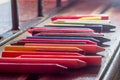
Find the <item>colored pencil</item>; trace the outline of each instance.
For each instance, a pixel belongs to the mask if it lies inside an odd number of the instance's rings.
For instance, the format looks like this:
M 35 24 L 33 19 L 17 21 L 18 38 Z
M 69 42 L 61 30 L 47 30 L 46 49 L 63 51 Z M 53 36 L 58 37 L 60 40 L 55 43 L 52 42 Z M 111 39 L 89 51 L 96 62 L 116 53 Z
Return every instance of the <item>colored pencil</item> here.
M 103 29 L 105 28 L 109 28 L 110 26 L 111 29 L 116 27 L 108 22 L 110 21 L 108 20 L 104 20 L 106 21 L 100 20 L 102 21 L 95 20 L 97 21 L 89 20 L 78 20 L 80 21 L 72 20 L 65 20 L 67 21 L 63 20 L 59 20 L 52 23 L 57 24 L 67 24 L 80 25 L 103 25 Z
M 62 55 L 22 55 L 19 57 L 24 58 L 55 58 L 68 59 L 78 59 L 86 62 L 88 64 L 86 65 L 93 66 L 100 66 L 101 64 L 102 57 L 100 56 L 76 56 Z
M 32 40 L 34 41 L 30 41 L 24 40 L 26 41 L 18 41 L 10 44 L 13 45 L 18 45 L 16 46 L 25 45 L 26 43 L 30 43 L 34 44 L 32 43 L 37 44 L 88 44 L 83 42 L 80 42 L 76 43 L 78 42 L 72 43 L 66 42 L 68 43 L 64 42 L 66 43 L 62 42 L 42 42 L 36 41 Z M 91 44 L 94 45 L 100 45 L 98 44 L 94 43 L 96 44 Z M 28 40 L 29 40 L 29 39 L 28 38 Z
M 54 24 L 91 24 L 95 25 L 96 24 L 101 25 L 99 24 L 106 25 L 110 25 L 110 20 L 70 20 L 61 19 L 53 21 Z
M 95 42 L 99 44 L 104 43 L 99 41 L 99 40 L 89 37 L 69 37 L 57 36 L 29 36 L 26 38 L 31 39 L 67 39 L 72 40 L 70 39 L 74 40 L 72 39 L 77 40 L 89 40 Z
M 21 40 L 17 42 L 23 41 L 28 42 L 26 41 L 33 43 L 31 42 L 36 43 L 63 43 L 76 44 L 96 44 L 94 45 L 98 44 L 94 42 L 89 40 L 76 40 L 72 39 L 74 40 L 70 39 L 72 40 L 66 39 L 35 39 L 23 38 L 25 39 L 21 39 Z
M 63 65 L 48 63 L 50 64 L 46 63 L 33 63 L 35 64 L 31 63 L 8 63 L 10 62 L 6 63 L 1 62 L 0 65 L 0 72 L 4 72 L 5 74 L 5 72 L 10 73 L 36 73 L 34 74 L 39 73 L 43 73 L 41 74 L 45 73 L 49 74 L 48 73 L 50 74 L 51 73 L 60 73 L 64 71 L 67 71 L 67 67 L 65 66 L 61 66 Z
M 28 30 L 29 33 L 33 33 L 46 32 L 50 32 L 57 33 L 55 32 L 64 33 L 83 33 L 94 32 L 92 29 L 86 28 L 87 29 L 83 28 L 78 28 L 80 29 L 74 28 L 68 28 L 70 29 L 66 28 L 62 28 L 61 26 L 61 28 L 57 28 L 53 27 L 54 28 L 48 27 L 49 28 L 44 27 L 40 27 L 38 28 L 33 28 Z
M 39 36 L 39 35 L 35 37 L 41 37 L 52 39 L 76 39 L 87 40 L 96 41 L 92 39 L 94 39 L 98 40 L 102 43 L 110 41 L 110 39 L 99 36 L 92 36 L 88 35 L 88 36 L 83 35 L 85 36 L 81 36 L 67 35 L 62 34 L 64 35 L 57 34 L 59 35 L 52 34 L 54 35 L 49 35 L 49 32 L 48 34 L 44 35 L 46 34 L 42 34 Z M 33 35 L 33 37 L 34 37 L 34 36 Z
M 87 36 L 83 37 L 85 36 L 74 36 L 64 35 L 60 36 L 56 35 L 57 36 L 51 35 L 39 35 L 41 36 L 37 36 L 27 37 L 28 38 L 33 38 L 37 39 L 41 38 L 50 39 L 71 39 L 84 40 L 90 40 L 94 42 L 98 42 L 102 43 L 110 41 L 110 39 L 102 37 L 96 37 L 98 36 L 93 37 Z
M 18 64 L 25 63 L 32 63 L 34 66 L 35 63 L 39 63 L 42 64 L 40 63 L 53 64 L 59 64 L 65 66 L 69 68 L 75 69 L 79 68 L 84 67 L 86 66 L 86 62 L 78 59 L 62 59 L 48 58 L 38 58 L 40 59 L 36 58 L 0 58 L 0 63 L 20 63 Z
M 95 53 L 100 52 L 106 50 L 102 47 L 95 45 L 93 45 L 89 44 L 91 45 L 78 44 L 39 44 L 29 43 L 24 44 L 27 46 L 52 46 L 50 47 L 55 46 L 61 46 L 68 47 L 66 46 L 73 47 L 77 47 L 84 50 L 86 53 L 91 54 L 97 54 Z
M 62 20 L 79 20 L 77 21 L 82 20 L 100 20 L 98 21 L 103 20 L 107 20 L 109 19 L 104 19 L 100 17 L 81 17 L 83 18 L 73 19 L 65 19 L 55 18 L 57 19 L 53 18 L 55 19 L 51 18 L 51 21 Z
M 88 36 L 93 37 L 103 37 L 105 35 L 101 33 L 58 33 L 46 32 L 41 32 L 39 33 L 38 33 L 32 36 L 39 36 L 43 35 L 54 36 L 79 36 L 79 37 L 83 36 L 88 37 Z
M 73 52 L 75 53 L 71 52 L 49 52 L 45 51 L 47 52 L 43 52 L 31 51 L 3 51 L 2 53 L 2 57 L 14 57 L 12 58 L 17 57 L 21 55 L 67 55 L 71 56 L 69 55 L 74 56 L 85 56 L 83 54 L 77 53 Z
M 64 27 L 69 28 L 88 28 L 92 29 L 96 32 L 109 32 L 110 30 L 115 28 L 116 27 L 112 25 L 108 25 L 98 24 L 100 25 L 96 24 L 98 25 L 93 24 L 95 25 L 91 24 L 55 24 L 51 23 L 44 26 L 47 27 L 62 27 L 66 28 Z
M 82 28 L 86 28 L 84 29 L 89 28 L 95 31 L 96 32 L 100 32 L 98 33 L 103 32 L 105 32 L 103 30 L 103 26 L 101 25 L 77 25 L 73 24 L 75 25 L 71 24 L 53 24 L 52 23 L 44 25 L 44 27 L 54 27 L 61 28 L 59 27 L 66 28 L 78 28 L 76 29 Z M 110 29 L 109 28 L 109 30 L 110 30 Z
M 78 52 L 84 54 L 84 51 L 82 49 L 75 47 L 65 47 L 59 46 L 61 47 L 57 46 L 59 47 L 55 46 L 52 47 L 48 46 L 13 46 L 7 45 L 9 46 L 5 46 L 4 50 L 7 51 L 47 51 L 60 52 Z
M 96 17 L 87 17 L 79 18 L 79 20 L 109 20 L 107 16 L 106 17 L 102 17 L 98 16 L 100 17 L 94 16 Z
M 97 18 L 98 21 L 98 19 L 103 20 L 108 20 L 109 18 L 109 16 L 105 15 L 107 16 L 103 15 L 102 16 L 100 15 L 95 15 L 97 16 L 93 15 L 86 15 L 88 16 L 84 15 L 70 15 L 66 16 L 56 16 L 50 19 L 53 21 L 59 19 L 83 19 L 90 18 L 86 20 L 91 20 L 92 18 Z M 95 19 L 95 20 L 96 20 L 97 19 Z

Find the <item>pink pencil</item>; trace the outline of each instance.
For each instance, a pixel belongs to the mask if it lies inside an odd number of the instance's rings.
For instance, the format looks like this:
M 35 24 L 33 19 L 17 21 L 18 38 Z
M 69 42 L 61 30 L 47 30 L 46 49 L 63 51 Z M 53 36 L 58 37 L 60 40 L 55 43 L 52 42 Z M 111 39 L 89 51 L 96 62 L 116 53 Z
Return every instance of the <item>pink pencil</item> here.
M 92 44 L 96 45 L 98 43 L 88 40 L 78 40 L 70 39 L 72 40 L 66 39 L 33 39 L 24 38 L 24 39 L 19 40 L 23 42 L 24 42 L 28 43 L 27 42 L 40 43 L 67 43 L 74 44 L 72 43 L 83 44 Z

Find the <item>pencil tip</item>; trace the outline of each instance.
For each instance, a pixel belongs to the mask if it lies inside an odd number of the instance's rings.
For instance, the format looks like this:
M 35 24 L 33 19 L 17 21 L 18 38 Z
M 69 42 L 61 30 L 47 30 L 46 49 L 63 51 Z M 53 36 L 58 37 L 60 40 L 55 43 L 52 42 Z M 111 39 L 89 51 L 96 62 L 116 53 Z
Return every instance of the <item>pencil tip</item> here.
M 98 46 L 97 47 L 97 52 L 100 52 L 105 50 L 105 48 Z
M 30 29 L 29 28 L 28 33 L 32 33 L 32 30 Z

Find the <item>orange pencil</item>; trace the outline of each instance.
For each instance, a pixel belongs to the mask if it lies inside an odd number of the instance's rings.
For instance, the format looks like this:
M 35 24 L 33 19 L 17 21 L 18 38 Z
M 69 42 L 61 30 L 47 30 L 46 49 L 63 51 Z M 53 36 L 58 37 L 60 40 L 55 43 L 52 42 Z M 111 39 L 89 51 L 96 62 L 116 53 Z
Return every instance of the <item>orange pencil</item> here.
M 43 52 L 29 51 L 3 51 L 2 53 L 2 57 L 17 57 L 21 55 L 63 55 L 76 56 L 85 56 L 79 53 L 69 52 L 49 52 L 45 51 L 47 52 Z
M 66 46 L 73 47 L 77 47 L 84 50 L 87 54 L 88 53 L 94 54 L 98 52 L 104 51 L 105 49 L 97 45 L 93 45 L 89 44 L 91 45 L 87 44 L 88 45 L 82 44 L 41 44 L 29 43 L 24 44 L 27 46 L 61 46 L 68 47 Z
M 59 46 L 13 46 L 7 45 L 9 46 L 5 46 L 5 51 L 54 51 L 67 52 L 65 51 L 70 52 L 78 52 L 84 54 L 84 51 L 82 49 L 75 47 L 71 47 L 65 46 L 67 47 Z
M 76 56 L 62 55 L 22 55 L 19 57 L 24 58 L 53 58 L 66 59 L 78 59 L 86 62 L 88 64 L 86 65 L 95 66 L 100 66 L 101 64 L 102 57 L 100 56 Z

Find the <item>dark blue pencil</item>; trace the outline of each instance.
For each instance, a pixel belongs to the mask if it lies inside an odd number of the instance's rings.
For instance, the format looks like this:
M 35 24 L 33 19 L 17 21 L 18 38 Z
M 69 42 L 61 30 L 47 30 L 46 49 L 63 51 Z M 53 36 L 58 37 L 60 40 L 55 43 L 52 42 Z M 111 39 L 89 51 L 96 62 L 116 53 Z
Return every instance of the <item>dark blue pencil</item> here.
M 84 40 L 88 40 L 98 43 L 102 43 L 102 42 L 96 39 L 89 37 L 68 37 L 64 36 L 66 37 L 60 36 L 29 36 L 26 38 L 38 39 L 42 39 L 40 38 L 45 39 L 73 39 Z

